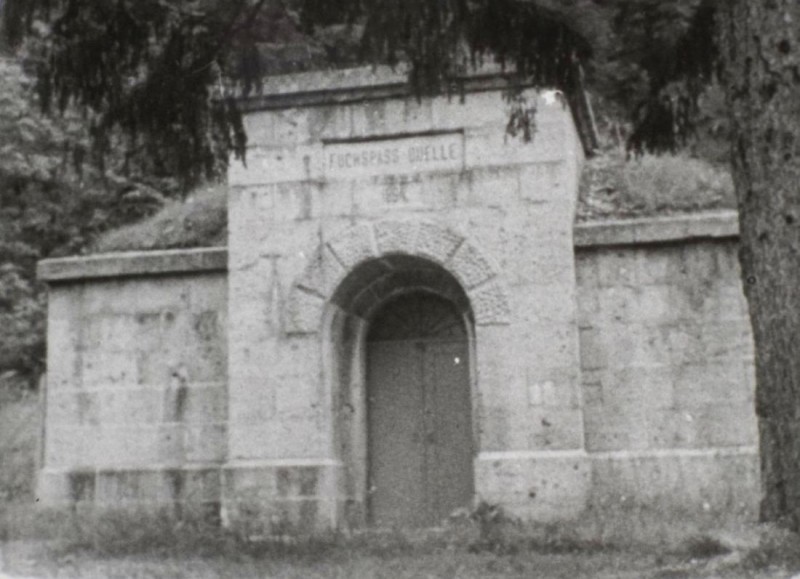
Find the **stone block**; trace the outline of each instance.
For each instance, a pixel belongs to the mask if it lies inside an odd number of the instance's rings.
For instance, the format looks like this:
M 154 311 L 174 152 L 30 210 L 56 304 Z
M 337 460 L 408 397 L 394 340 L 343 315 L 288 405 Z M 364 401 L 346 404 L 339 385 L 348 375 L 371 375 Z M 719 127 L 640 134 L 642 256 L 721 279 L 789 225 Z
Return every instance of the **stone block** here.
M 592 291 L 600 286 L 598 264 L 602 254 L 600 250 L 591 248 L 575 248 L 575 258 L 574 265 L 577 284 L 581 290 Z
M 302 182 L 281 183 L 271 186 L 271 194 L 273 198 L 270 221 L 277 222 L 283 222 L 302 221 L 311 219 L 319 210 L 313 206 L 317 196 L 313 194 L 316 186 L 313 182 L 301 181 Z
M 267 423 L 242 426 L 233 423 L 229 429 L 229 459 L 288 458 L 294 459 L 313 458 L 323 455 L 330 442 L 328 438 L 328 432 L 322 428 L 317 417 L 295 417 L 297 418 L 283 420 L 275 418 Z
M 732 404 L 723 399 L 698 410 L 696 418 L 699 445 L 709 448 L 754 446 L 758 445 L 758 425 L 754 415 L 752 406 L 743 404 Z
M 311 120 L 307 109 L 286 109 L 279 110 L 271 111 L 273 132 L 271 136 L 272 143 L 279 145 L 293 145 L 311 143 L 310 124 Z M 257 141 L 251 141 L 254 143 L 263 144 Z
M 414 99 L 409 99 L 408 106 L 410 114 L 415 110 L 429 108 L 430 112 L 425 111 L 422 115 L 423 117 L 430 116 L 431 126 L 442 129 L 450 129 L 459 130 L 465 127 L 493 127 L 504 126 L 508 121 L 508 105 L 498 93 L 490 92 L 483 93 L 472 93 L 462 98 L 456 95 L 445 98 L 428 101 L 427 99 L 419 103 Z
M 743 321 L 749 324 L 749 309 L 743 291 L 740 278 L 732 278 L 729 283 L 724 283 L 720 284 L 719 290 L 717 298 L 719 301 L 719 312 L 718 319 L 720 322 L 731 321 Z
M 272 419 L 275 413 L 275 396 L 276 382 L 268 375 L 245 376 L 240 374 L 236 376 L 236 380 L 231 383 L 228 406 L 228 419 L 231 424 L 251 425 L 260 423 Z
M 144 467 L 159 463 L 163 458 L 161 439 L 162 435 L 171 428 L 163 425 L 133 425 L 129 426 L 105 427 L 96 433 L 98 438 L 93 447 L 93 459 L 98 466 L 125 465 L 140 467 Z
M 515 166 L 510 167 L 493 167 L 483 168 L 471 171 L 463 178 L 464 186 L 459 192 L 459 205 L 463 205 L 479 207 L 496 207 L 510 209 L 520 202 L 520 169 Z
M 588 371 L 584 370 L 581 375 L 582 401 L 584 406 L 599 408 L 605 403 L 604 390 L 604 378 L 607 374 L 602 371 Z
M 561 368 L 555 367 L 530 367 L 526 369 L 528 392 L 528 400 L 529 406 L 536 406 L 578 409 L 581 405 L 580 372 L 575 366 Z
M 202 503 L 219 502 L 222 497 L 222 482 L 221 471 L 215 468 L 213 469 L 197 469 L 182 471 L 183 481 L 183 488 L 182 499 L 189 503 Z
M 191 313 L 190 318 L 191 328 L 184 341 L 183 348 L 188 370 L 188 379 L 193 382 L 225 382 L 227 375 L 227 331 L 222 314 L 214 309 L 201 312 Z
M 406 118 L 410 107 L 414 111 L 413 105 L 407 104 L 406 99 L 387 99 L 378 101 L 369 101 L 360 106 L 349 106 L 348 110 L 350 117 L 350 136 L 366 137 L 371 136 L 381 136 L 396 132 L 398 127 L 406 125 Z
M 580 453 L 541 452 L 528 456 L 524 455 L 496 459 L 490 455 L 479 456 L 476 462 L 476 484 L 478 493 L 485 501 L 502 504 L 527 520 L 544 523 L 560 520 L 570 520 L 579 516 L 586 509 L 591 482 L 590 462 Z
M 615 287 L 603 287 L 597 290 L 596 295 L 598 300 L 599 314 L 597 322 L 598 327 L 604 328 L 614 325 L 625 325 L 638 322 L 633 313 L 635 306 L 635 302 L 638 298 L 636 289 L 632 287 L 617 286 Z
M 326 181 L 318 185 L 314 184 L 312 191 L 316 198 L 314 204 L 320 218 L 340 217 L 351 216 L 355 214 L 355 196 L 362 188 L 356 186 L 354 182 L 345 180 L 339 181 Z
M 165 387 L 170 383 L 173 371 L 177 361 L 171 353 L 162 349 L 155 350 L 149 348 L 150 344 L 140 344 L 132 354 L 133 362 L 135 366 L 136 385 L 143 387 Z
M 128 389 L 108 391 L 99 393 L 99 422 L 105 425 L 130 425 L 137 424 L 142 425 L 159 423 L 162 419 L 164 413 L 162 406 L 164 396 L 162 389 L 152 388 L 132 388 Z
M 537 135 L 531 142 L 525 143 L 520 137 L 514 138 L 509 138 L 495 127 L 469 129 L 465 130 L 465 162 L 467 167 L 476 168 L 480 167 L 495 166 L 521 165 L 542 162 L 563 160 L 567 138 L 560 130 L 561 123 L 537 123 Z
M 583 414 L 580 409 L 573 408 L 555 407 L 547 407 L 529 408 L 528 413 L 528 448 L 537 451 L 582 449 L 584 445 Z
M 308 118 L 308 125 L 309 135 L 312 142 L 330 140 L 345 139 L 352 136 L 352 107 L 348 106 L 317 106 L 306 108 L 304 111 Z
M 201 424 L 223 422 L 227 417 L 227 407 L 228 395 L 227 390 L 223 385 L 218 386 L 190 386 L 185 388 L 180 401 L 181 410 L 175 413 L 180 416 L 182 422 L 189 424 Z
M 96 425 L 100 423 L 102 414 L 100 404 L 100 392 L 83 392 L 79 390 L 60 391 L 49 393 L 47 403 L 47 420 L 48 426 L 56 425 L 81 426 Z
M 416 221 L 381 221 L 375 224 L 375 236 L 378 247 L 378 253 L 382 255 L 396 253 L 412 253 L 416 248 L 416 243 L 419 225 Z
M 69 503 L 74 495 L 71 488 L 68 471 L 56 470 L 58 471 L 43 470 L 39 472 L 36 489 L 36 497 L 42 504 L 51 505 L 55 505 Z
M 277 495 L 277 484 L 273 467 L 261 464 L 257 465 L 236 467 L 228 465 L 223 472 L 223 496 L 226 501 L 243 501 L 263 503 L 267 503 Z
M 606 345 L 601 338 L 600 334 L 601 330 L 590 328 L 582 328 L 579 333 L 580 341 L 580 361 L 582 370 L 593 370 L 606 368 L 608 364 L 608 354 L 605 347 Z
M 229 175 L 229 185 L 233 187 L 246 186 L 254 186 L 287 182 L 319 180 L 323 178 L 324 172 L 323 150 L 321 144 L 275 147 L 252 147 L 247 150 L 247 167 L 235 162 L 230 166 Z
M 519 318 L 522 323 L 542 326 L 551 324 L 555 325 L 574 324 L 576 320 L 576 304 L 577 300 L 574 284 L 563 283 L 554 285 L 537 285 L 526 288 L 515 288 L 517 292 L 515 304 Z
M 71 341 L 62 341 L 58 334 L 53 335 L 48 332 L 48 381 L 47 385 L 50 392 L 65 389 L 79 388 L 83 386 L 82 375 L 83 362 L 82 357 L 83 352 L 78 343 Z
M 340 263 L 344 266 L 345 270 L 349 271 L 360 263 L 376 256 L 375 242 L 373 238 L 373 231 L 371 226 L 366 224 L 350 227 L 329 240 L 328 244 Z
M 639 286 L 648 286 L 653 285 L 658 286 L 670 283 L 670 276 L 674 266 L 672 261 L 680 258 L 680 254 L 674 248 L 668 247 L 660 247 L 655 249 L 637 248 L 633 254 L 636 263 L 637 277 Z
M 84 292 L 82 284 L 60 285 L 58 291 L 51 290 L 48 295 L 48 307 L 47 311 L 48 319 L 48 323 L 57 321 L 62 322 L 70 322 L 73 324 L 78 324 L 83 314 L 82 305 Z
M 648 448 L 648 426 L 650 414 L 647 410 L 641 407 L 629 405 L 613 405 L 606 401 L 602 407 L 587 407 L 584 411 L 584 417 L 586 437 L 586 448 L 591 452 L 618 450 L 633 450 Z
M 530 239 L 526 239 L 527 235 L 523 233 L 514 233 L 509 239 L 502 251 L 503 267 L 502 271 L 510 287 L 519 288 L 520 292 L 534 286 L 550 286 L 570 284 L 574 284 L 575 276 L 575 271 L 572 266 L 572 251 L 569 245 L 564 245 L 551 239 L 536 245 L 532 244 Z
M 215 274 L 196 275 L 193 280 L 189 283 L 190 287 L 189 302 L 191 312 L 196 313 L 200 313 L 208 311 L 217 311 L 222 318 L 226 315 L 228 302 L 227 297 L 228 290 L 227 279 L 227 273 L 213 273 Z
M 337 286 L 347 273 L 335 255 L 326 244 L 318 249 L 314 255 L 308 259 L 306 267 L 302 275 L 297 281 L 297 285 L 313 292 L 320 296 L 330 296 Z
M 756 513 L 759 498 L 758 465 L 757 453 L 753 452 L 693 454 L 677 452 L 671 456 L 666 455 L 650 456 L 592 457 L 592 481 L 591 502 L 594 506 L 627 504 L 629 508 L 645 506 L 659 513 L 681 513 L 685 522 L 701 513 L 712 511 L 725 512 L 736 510 L 749 511 L 751 517 Z
M 275 400 L 276 410 L 281 419 L 291 419 L 297 417 L 304 418 L 315 417 L 322 409 L 325 402 L 319 387 L 318 381 L 311 381 L 299 371 L 288 375 L 276 375 Z
M 222 423 L 212 424 L 190 425 L 184 429 L 184 437 L 185 459 L 189 462 L 212 463 L 221 463 L 226 457 L 226 425 Z
M 82 341 L 85 348 L 95 350 L 102 350 L 106 352 L 128 352 L 135 346 L 138 331 L 133 313 L 110 313 L 91 316 L 86 320 L 82 332 Z
M 598 281 L 600 286 L 610 288 L 622 286 L 636 287 L 638 283 L 637 270 L 637 264 L 634 253 L 630 250 L 608 250 L 603 252 L 597 262 L 598 272 Z
M 66 468 L 77 469 L 93 466 L 92 460 L 87 460 L 88 450 L 92 441 L 91 432 L 85 427 L 55 423 L 47 421 L 47 437 L 44 443 L 44 467 L 52 469 L 62 469 Z
M 671 368 L 667 366 L 654 366 L 620 369 L 610 374 L 609 382 L 614 385 L 609 388 L 607 399 L 610 403 L 624 405 L 626 400 L 630 405 L 637 405 L 647 409 L 675 408 L 679 403 L 674 384 L 674 374 Z
M 170 422 L 159 425 L 156 430 L 150 433 L 151 439 L 145 445 L 145 440 L 142 440 L 139 448 L 140 453 L 148 453 L 154 456 L 153 460 L 161 464 L 174 465 L 179 465 L 184 463 L 186 459 L 186 446 L 185 433 L 186 427 L 182 424 L 178 422 Z
M 287 303 L 285 329 L 286 334 L 310 334 L 319 332 L 322 327 L 322 319 L 325 307 L 325 303 L 321 297 L 310 293 L 299 287 L 292 288 Z
M 456 173 L 433 173 L 425 176 L 421 184 L 420 197 L 420 204 L 423 210 L 431 212 L 440 211 L 447 211 L 458 204 L 461 191 L 465 189 L 465 180 L 462 172 Z
M 417 254 L 430 259 L 436 263 L 443 264 L 452 256 L 464 241 L 464 237 L 452 229 L 446 228 L 436 224 L 427 222 L 421 222 L 417 233 L 415 249 Z
M 275 128 L 275 113 L 272 111 L 258 111 L 245 115 L 243 121 L 248 140 L 252 145 L 269 146 L 279 145 L 281 143 L 276 139 Z
M 509 302 L 507 290 L 498 280 L 470 292 L 470 298 L 476 325 L 482 326 L 493 325 L 504 325 L 509 324 L 512 316 L 511 308 Z
M 630 313 L 632 321 L 643 324 L 648 324 L 669 323 L 672 319 L 672 314 L 670 300 L 670 288 L 665 285 L 654 285 L 652 286 L 643 286 L 637 287 L 634 299 L 630 305 Z
M 747 323 L 743 321 L 735 321 L 701 324 L 686 322 L 668 328 L 669 343 L 673 362 L 676 366 L 712 363 L 722 363 L 726 361 L 739 362 L 742 358 L 751 357 L 750 350 L 745 340 L 748 333 Z
M 525 358 L 530 367 L 536 367 L 545 369 L 554 368 L 576 367 L 580 364 L 578 334 L 577 328 L 572 324 L 531 325 L 521 330 L 522 336 L 521 340 L 525 351 Z
M 520 195 L 523 200 L 536 203 L 546 203 L 567 198 L 574 194 L 569 187 L 566 163 L 562 160 L 546 161 L 525 165 L 520 168 L 518 178 Z
M 231 187 L 228 205 L 228 217 L 229 223 L 236 223 L 238 227 L 229 229 L 227 242 L 229 253 L 228 269 L 233 272 L 258 258 L 260 248 L 258 244 L 253 242 L 253 233 L 259 231 L 263 224 L 272 222 L 274 200 L 272 185 L 254 187 Z
M 513 448 L 524 448 L 527 444 L 524 432 L 519 432 L 517 436 L 512 436 L 513 420 L 512 411 L 503 404 L 489 405 L 484 401 L 480 411 L 480 416 L 478 428 L 478 439 L 481 452 L 501 451 Z
M 151 470 L 105 470 L 98 473 L 97 478 L 97 502 L 101 504 L 116 504 L 165 502 L 171 494 L 159 472 Z
M 487 281 L 495 276 L 496 269 L 484 254 L 484 253 L 470 243 L 462 243 L 446 265 L 452 271 L 463 285 L 465 289 L 471 289 Z
M 736 402 L 743 405 L 748 404 L 750 391 L 746 384 L 744 363 L 740 360 L 731 360 L 712 363 L 686 364 L 675 367 L 673 376 L 676 402 L 681 408 L 692 409 L 721 401 Z

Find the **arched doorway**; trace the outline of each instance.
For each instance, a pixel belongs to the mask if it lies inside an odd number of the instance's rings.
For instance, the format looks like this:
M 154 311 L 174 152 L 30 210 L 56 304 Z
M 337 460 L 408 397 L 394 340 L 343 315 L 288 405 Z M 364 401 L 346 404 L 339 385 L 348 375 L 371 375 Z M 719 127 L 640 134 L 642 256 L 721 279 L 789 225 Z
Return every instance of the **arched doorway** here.
M 469 339 L 464 319 L 453 302 L 430 292 L 415 291 L 392 298 L 379 309 L 372 319 L 367 336 L 367 492 L 369 522 L 377 526 L 394 526 L 420 527 L 440 524 L 454 509 L 470 506 L 474 493 L 472 411 L 470 380 Z

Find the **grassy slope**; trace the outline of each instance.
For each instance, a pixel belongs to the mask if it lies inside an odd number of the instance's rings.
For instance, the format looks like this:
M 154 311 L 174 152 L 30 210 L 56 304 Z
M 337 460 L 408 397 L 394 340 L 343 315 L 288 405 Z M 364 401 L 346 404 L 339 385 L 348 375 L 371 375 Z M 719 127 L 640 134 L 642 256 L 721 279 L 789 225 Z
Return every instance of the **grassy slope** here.
M 90 247 L 90 251 L 94 253 L 196 247 L 208 247 L 225 245 L 227 241 L 227 188 L 218 185 L 204 188 L 194 192 L 184 200 L 170 202 L 154 215 L 140 222 L 111 231 L 99 237 Z
M 732 183 L 728 174 L 706 162 L 683 155 L 658 157 L 650 156 L 628 160 L 619 152 L 610 152 L 587 161 L 582 177 L 578 209 L 578 220 L 599 219 L 612 219 L 691 212 L 735 207 Z M 226 245 L 227 229 L 226 189 L 223 185 L 200 190 L 181 202 L 172 202 L 152 217 L 141 222 L 104 234 L 91 247 L 93 253 L 120 251 L 222 246 Z
M 692 158 L 684 154 L 657 156 L 649 155 L 626 160 L 624 152 L 612 150 L 587 161 L 582 175 L 577 214 L 578 220 L 601 219 L 616 219 L 736 208 L 736 202 L 732 180 L 729 173 L 703 160 Z
M 15 542 L 4 545 L 5 570 L 25 576 L 91 578 L 101 577 L 198 578 L 249 578 L 272 577 L 305 579 L 322 578 L 375 579 L 437 578 L 460 579 L 499 578 L 628 579 L 664 579 L 670 577 L 763 579 L 789 576 L 800 567 L 796 551 L 797 537 L 786 538 L 771 546 L 766 544 L 722 552 L 703 552 L 688 544 L 679 550 L 669 550 L 663 546 L 577 549 L 558 551 L 534 546 L 511 551 L 471 550 L 462 542 L 452 543 L 432 535 L 408 541 L 409 534 L 395 531 L 388 540 L 373 533 L 331 543 L 320 542 L 290 546 L 269 544 L 249 545 L 246 549 L 225 547 L 208 548 L 201 552 L 177 549 L 167 544 L 163 550 L 154 549 L 144 552 L 132 550 L 111 554 L 92 548 L 85 550 L 64 549 L 51 543 Z M 788 557 L 784 554 L 787 547 L 796 552 Z

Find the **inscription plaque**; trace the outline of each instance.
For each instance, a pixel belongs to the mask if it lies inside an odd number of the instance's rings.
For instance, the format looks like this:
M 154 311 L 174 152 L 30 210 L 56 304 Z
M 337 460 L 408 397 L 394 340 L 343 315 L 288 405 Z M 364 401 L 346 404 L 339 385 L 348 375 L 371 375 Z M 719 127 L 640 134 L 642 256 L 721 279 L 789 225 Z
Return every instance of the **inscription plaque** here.
M 381 175 L 392 175 L 431 171 L 454 171 L 464 169 L 464 151 L 463 136 L 459 133 L 395 138 L 356 142 L 328 143 L 324 146 L 325 164 L 325 175 L 330 178 L 351 178 Z

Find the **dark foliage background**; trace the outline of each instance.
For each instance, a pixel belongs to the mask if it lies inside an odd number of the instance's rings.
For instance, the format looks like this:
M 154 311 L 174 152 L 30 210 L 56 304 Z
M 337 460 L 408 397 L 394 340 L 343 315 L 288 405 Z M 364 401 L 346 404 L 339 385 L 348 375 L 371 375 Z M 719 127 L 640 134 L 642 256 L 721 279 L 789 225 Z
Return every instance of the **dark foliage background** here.
M 101 233 L 135 221 L 206 183 L 223 179 L 230 158 L 242 157 L 247 143 L 234 97 L 260 89 L 259 79 L 268 74 L 370 62 L 411 62 L 410 84 L 421 94 L 457 89 L 457 79 L 472 65 L 494 58 L 508 67 L 511 84 L 526 82 L 559 87 L 571 96 L 587 85 L 594 99 L 602 131 L 628 143 L 631 152 L 672 150 L 688 144 L 720 159 L 719 140 L 700 138 L 699 130 L 724 138 L 718 98 L 699 99 L 713 72 L 713 2 L 698 0 L 139 0 L 1 0 L 0 51 L 0 308 L 0 369 L 35 375 L 43 361 L 44 292 L 33 275 L 37 259 L 81 252 Z

